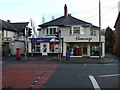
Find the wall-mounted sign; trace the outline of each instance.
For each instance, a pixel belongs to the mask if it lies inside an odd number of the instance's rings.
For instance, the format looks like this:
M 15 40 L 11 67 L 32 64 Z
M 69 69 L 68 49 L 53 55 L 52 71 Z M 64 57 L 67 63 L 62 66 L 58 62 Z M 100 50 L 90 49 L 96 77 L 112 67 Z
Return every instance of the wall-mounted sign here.
M 31 42 L 35 43 L 36 42 L 48 42 L 53 38 L 30 38 Z
M 32 43 L 39 42 L 58 42 L 60 41 L 54 38 L 30 38 L 30 39 Z
M 74 38 L 77 40 L 88 40 L 89 41 L 93 39 L 90 37 L 87 38 L 79 37 Z

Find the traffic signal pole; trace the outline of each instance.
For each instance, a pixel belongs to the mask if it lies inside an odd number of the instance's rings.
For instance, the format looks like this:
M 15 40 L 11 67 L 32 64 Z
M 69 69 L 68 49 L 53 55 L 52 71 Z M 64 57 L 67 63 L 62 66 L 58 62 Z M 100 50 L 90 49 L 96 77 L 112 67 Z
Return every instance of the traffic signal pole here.
M 27 26 L 25 29 L 25 59 L 27 62 Z
M 61 42 L 62 44 L 61 39 L 61 30 L 59 30 L 59 40 L 60 52 L 59 50 L 60 57 L 59 58 L 61 63 Z

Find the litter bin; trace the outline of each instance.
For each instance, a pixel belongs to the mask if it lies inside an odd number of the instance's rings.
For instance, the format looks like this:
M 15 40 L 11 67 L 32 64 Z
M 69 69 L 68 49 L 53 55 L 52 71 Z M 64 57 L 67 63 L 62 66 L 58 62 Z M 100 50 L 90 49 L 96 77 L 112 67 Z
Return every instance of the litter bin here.
M 70 59 L 70 53 L 68 52 L 66 52 L 66 60 L 69 61 Z
M 16 48 L 16 59 L 19 60 L 20 60 L 20 56 L 21 58 L 20 53 L 20 48 Z

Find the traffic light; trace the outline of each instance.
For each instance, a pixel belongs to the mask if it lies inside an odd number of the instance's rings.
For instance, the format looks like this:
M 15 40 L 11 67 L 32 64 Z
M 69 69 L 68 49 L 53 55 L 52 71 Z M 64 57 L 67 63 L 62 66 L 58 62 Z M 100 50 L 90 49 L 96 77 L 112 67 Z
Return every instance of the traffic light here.
M 59 38 L 59 32 L 56 32 L 55 35 L 57 38 L 58 40 Z
M 32 29 L 30 27 L 28 30 L 28 36 L 31 36 L 32 34 Z
M 24 36 L 25 36 L 25 32 L 24 29 L 21 35 Z
M 57 30 L 59 31 L 55 33 L 55 35 L 59 41 L 60 37 L 61 39 L 61 30 Z

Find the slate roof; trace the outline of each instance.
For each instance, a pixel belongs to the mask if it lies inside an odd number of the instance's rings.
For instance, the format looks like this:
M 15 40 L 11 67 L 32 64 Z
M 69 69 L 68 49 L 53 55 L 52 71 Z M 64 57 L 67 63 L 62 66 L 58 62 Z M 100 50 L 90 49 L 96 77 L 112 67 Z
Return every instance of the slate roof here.
M 4 30 L 4 29 L 12 31 L 17 31 L 15 27 L 14 27 L 9 23 L 5 21 L 0 19 L 0 27 L 1 29 L 0 30 Z
M 23 32 L 25 26 L 26 27 L 27 26 L 29 22 L 19 22 L 15 23 L 9 23 L 14 27 L 15 27 L 18 32 Z
M 91 28 L 91 30 L 99 30 L 99 27 L 98 27 L 94 25 L 92 25 Z
M 41 27 L 54 26 L 68 26 L 71 25 L 69 26 L 74 25 L 93 25 L 90 23 L 86 22 L 82 20 L 76 19 L 78 18 L 73 17 L 70 15 L 68 15 L 68 16 L 65 20 L 64 16 L 58 18 L 43 24 L 37 26 Z

